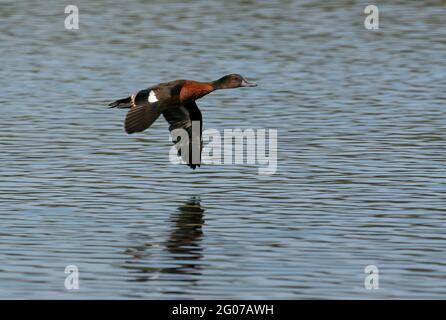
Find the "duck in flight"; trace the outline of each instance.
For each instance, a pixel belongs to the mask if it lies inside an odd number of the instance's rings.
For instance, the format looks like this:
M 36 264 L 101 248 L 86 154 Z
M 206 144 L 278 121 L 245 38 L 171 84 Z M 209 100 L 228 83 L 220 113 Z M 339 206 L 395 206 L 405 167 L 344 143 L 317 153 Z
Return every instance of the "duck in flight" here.
M 189 136 L 189 141 L 192 141 L 192 122 L 197 121 L 200 125 L 200 158 L 201 160 L 202 134 L 202 115 L 195 101 L 216 90 L 243 87 L 255 87 L 256 84 L 249 82 L 238 74 L 230 74 L 211 82 L 201 82 L 190 80 L 176 80 L 166 83 L 162 83 L 140 91 L 128 97 L 117 100 L 109 104 L 110 108 L 130 108 L 126 116 L 125 123 L 125 131 L 129 134 L 137 132 L 141 132 L 150 127 L 162 113 L 169 126 L 169 131 L 171 132 L 176 129 L 181 128 L 186 130 Z M 200 166 L 200 160 L 192 161 L 192 144 L 189 142 L 189 154 L 188 159 L 182 159 L 193 169 Z M 181 156 L 181 150 L 179 150 L 179 156 Z

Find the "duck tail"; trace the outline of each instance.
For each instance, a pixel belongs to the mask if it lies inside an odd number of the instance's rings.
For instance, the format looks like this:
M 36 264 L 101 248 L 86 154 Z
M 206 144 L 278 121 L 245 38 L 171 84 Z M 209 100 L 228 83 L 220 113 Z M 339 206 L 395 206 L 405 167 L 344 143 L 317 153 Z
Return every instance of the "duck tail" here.
M 116 108 L 114 107 L 121 108 L 130 108 L 132 105 L 132 97 L 130 96 L 125 98 L 117 100 L 109 104 L 109 108 Z

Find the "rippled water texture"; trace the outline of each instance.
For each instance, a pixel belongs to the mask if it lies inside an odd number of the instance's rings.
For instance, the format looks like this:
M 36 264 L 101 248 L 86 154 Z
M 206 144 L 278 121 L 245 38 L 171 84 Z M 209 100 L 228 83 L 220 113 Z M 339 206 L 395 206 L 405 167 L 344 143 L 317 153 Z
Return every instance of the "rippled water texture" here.
M 0 104 L 0 298 L 260 298 L 446 298 L 445 138 L 446 126 L 445 97 L 446 1 L 392 1 L 392 5 L 380 5 L 380 30 L 370 31 L 363 27 L 365 2 L 356 1 L 243 1 L 93 1 L 71 1 L 80 9 L 80 30 L 65 30 L 64 3 L 53 1 L 1 1 L 0 6 Z M 126 135 L 122 127 L 125 110 L 105 109 L 109 102 L 155 83 L 179 78 L 211 80 L 235 71 L 260 84 L 255 88 L 219 91 L 199 101 L 207 129 L 270 128 L 278 129 L 278 169 L 275 175 L 259 177 L 256 165 L 207 165 L 195 171 L 168 162 L 169 134 L 163 118 L 143 134 Z M 68 292 L 64 286 L 66 265 L 75 265 L 79 268 L 80 290 Z M 379 290 L 364 289 L 364 267 L 375 264 L 380 271 Z

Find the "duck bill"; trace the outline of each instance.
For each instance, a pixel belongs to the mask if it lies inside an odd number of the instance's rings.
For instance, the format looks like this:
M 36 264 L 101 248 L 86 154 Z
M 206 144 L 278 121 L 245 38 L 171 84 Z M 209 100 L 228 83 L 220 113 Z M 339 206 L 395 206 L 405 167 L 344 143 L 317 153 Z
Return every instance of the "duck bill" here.
M 248 81 L 244 79 L 241 84 L 240 86 L 243 87 L 256 87 L 257 85 L 256 83 L 248 82 Z

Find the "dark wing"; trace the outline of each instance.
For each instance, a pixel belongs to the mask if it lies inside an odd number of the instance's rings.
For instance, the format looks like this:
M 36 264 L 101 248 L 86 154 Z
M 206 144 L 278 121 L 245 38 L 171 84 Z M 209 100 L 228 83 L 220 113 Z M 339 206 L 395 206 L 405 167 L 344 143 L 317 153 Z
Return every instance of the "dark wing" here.
M 163 112 L 163 116 L 169 124 L 169 129 L 171 132 L 176 129 L 181 128 L 187 131 L 189 138 L 189 150 L 188 154 L 181 154 L 181 149 L 179 149 L 178 154 L 193 169 L 200 166 L 201 162 L 202 140 L 202 115 L 195 102 L 192 101 L 176 108 L 168 109 Z M 177 144 L 181 140 L 180 137 L 173 143 Z M 194 152 L 196 155 L 195 159 L 193 156 Z M 194 123 L 194 128 L 192 124 L 192 123 Z M 196 127 L 197 123 L 199 127 Z
M 143 90 L 137 93 L 134 99 L 134 103 L 130 109 L 126 116 L 125 123 L 125 129 L 128 134 L 139 132 L 143 131 L 152 125 L 155 121 L 160 115 L 162 111 L 158 103 L 149 103 L 148 99 L 151 89 L 146 89 L 148 90 Z

